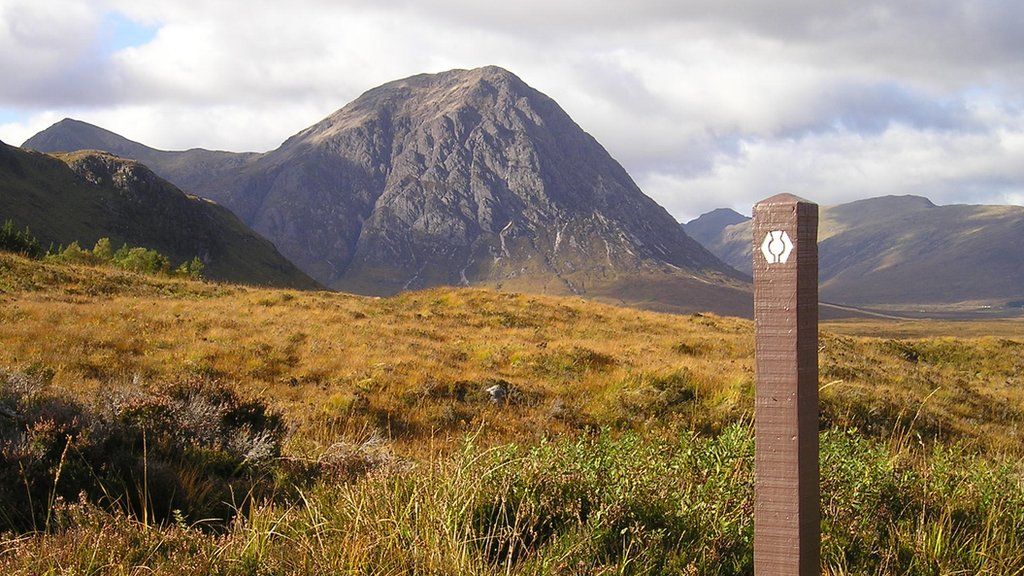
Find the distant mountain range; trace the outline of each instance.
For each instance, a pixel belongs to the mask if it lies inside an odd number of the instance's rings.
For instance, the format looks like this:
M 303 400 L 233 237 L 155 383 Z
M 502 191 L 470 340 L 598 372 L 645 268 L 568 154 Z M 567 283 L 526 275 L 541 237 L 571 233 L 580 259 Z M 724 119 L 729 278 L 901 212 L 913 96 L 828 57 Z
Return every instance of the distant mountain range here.
M 177 264 L 197 256 L 205 262 L 205 276 L 211 279 L 259 285 L 300 288 L 315 288 L 319 285 L 282 256 L 271 243 L 251 230 L 228 210 L 209 201 L 185 194 L 137 162 L 123 159 L 101 152 L 78 152 L 53 156 L 24 150 L 0 143 L 0 222 L 12 219 L 19 228 L 28 226 L 44 247 L 66 245 L 76 241 L 88 249 L 101 237 L 110 237 L 115 247 L 125 243 L 157 250 Z
M 917 196 L 885 196 L 834 206 L 821 207 L 819 237 L 821 295 L 824 301 L 866 307 L 896 307 L 911 308 L 923 306 L 960 305 L 967 307 L 1021 307 L 1024 294 L 1024 207 L 960 205 L 937 206 L 926 198 Z M 752 231 L 750 219 L 730 210 L 716 210 L 684 225 L 685 230 L 723 260 L 747 275 L 751 272 Z
M 663 208 L 642 193 L 623 168 L 552 100 L 504 69 L 490 67 L 414 76 L 375 88 L 320 122 L 296 134 L 272 152 L 243 154 L 195 149 L 181 152 L 158 151 L 89 124 L 66 119 L 26 141 L 24 147 L 47 152 L 99 149 L 142 162 L 183 189 L 221 203 L 270 240 L 304 271 L 329 287 L 368 294 L 390 294 L 401 290 L 445 284 L 469 284 L 557 294 L 572 294 L 665 310 L 750 314 L 751 302 L 748 280 L 689 237 Z

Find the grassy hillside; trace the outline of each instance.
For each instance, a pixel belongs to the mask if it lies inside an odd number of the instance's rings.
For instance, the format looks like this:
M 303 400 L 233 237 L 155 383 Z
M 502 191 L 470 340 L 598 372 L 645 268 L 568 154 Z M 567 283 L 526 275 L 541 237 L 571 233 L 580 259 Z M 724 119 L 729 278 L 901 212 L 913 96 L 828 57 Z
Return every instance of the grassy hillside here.
M 42 366 L 54 372 L 53 385 L 89 394 L 107 381 L 137 378 L 146 383 L 201 376 L 230 380 L 243 390 L 259 391 L 314 434 L 324 422 L 344 421 L 352 429 L 376 428 L 403 446 L 419 447 L 424 439 L 456 438 L 486 423 L 488 436 L 496 442 L 600 426 L 649 430 L 682 425 L 712 432 L 725 423 L 748 420 L 752 409 L 753 363 L 752 323 L 744 320 L 704 315 L 677 316 L 624 309 L 576 299 L 549 298 L 467 289 L 438 289 L 382 299 L 340 294 L 266 290 L 153 278 L 106 270 L 40 264 L 5 255 L 0 258 L 0 288 L 4 293 L 1 364 L 17 368 Z M 821 368 L 825 423 L 873 427 L 881 432 L 916 418 L 916 430 L 942 437 L 969 438 L 990 446 L 1014 447 L 1024 393 L 1021 388 L 1024 346 L 1019 339 L 994 338 L 897 340 L 860 338 L 823 334 Z M 512 418 L 482 397 L 482 391 L 500 380 L 519 393 Z
M 438 289 L 384 299 L 201 283 L 37 262 L 0 254 L 0 382 L 19 413 L 74 414 L 100 423 L 68 441 L 38 420 L 31 438 L 58 438 L 40 477 L 67 475 L 40 493 L 64 496 L 45 517 L 46 534 L 0 538 L 0 568 L 9 573 L 141 573 L 140 565 L 159 573 L 576 574 L 593 573 L 750 574 L 753 330 L 749 321 L 705 315 L 678 316 L 624 309 L 576 299 L 535 297 L 468 289 Z M 1024 418 L 1024 339 L 999 337 L 884 339 L 822 334 L 821 377 L 826 562 L 830 573 L 1018 573 L 1024 562 L 1024 470 L 1019 432 Z M 139 420 L 151 470 L 175 479 L 177 516 L 141 483 L 120 501 L 64 494 L 61 483 L 90 482 L 82 470 L 98 430 L 131 429 L 125 414 L 163 414 Z M 261 403 L 280 418 L 285 431 L 235 422 L 215 431 L 227 440 L 182 437 L 194 414 L 222 414 L 225 406 L 244 406 L 250 423 Z M 238 514 L 226 524 L 202 520 L 202 497 L 228 486 Z M 258 468 L 233 446 L 237 435 L 278 445 Z M 159 422 L 179 422 L 164 434 Z M 33 462 L 30 449 L 18 462 Z
M 110 238 L 115 248 L 127 244 L 154 249 L 170 258 L 175 265 L 198 256 L 205 262 L 207 276 L 218 280 L 300 288 L 315 288 L 317 284 L 287 261 L 271 243 L 248 228 L 224 207 L 187 195 L 136 162 L 97 152 L 82 152 L 53 156 L 20 150 L 0 143 L 0 222 L 12 220 L 19 229 L 28 226 L 44 247 L 66 245 L 76 241 L 88 249 L 100 238 Z

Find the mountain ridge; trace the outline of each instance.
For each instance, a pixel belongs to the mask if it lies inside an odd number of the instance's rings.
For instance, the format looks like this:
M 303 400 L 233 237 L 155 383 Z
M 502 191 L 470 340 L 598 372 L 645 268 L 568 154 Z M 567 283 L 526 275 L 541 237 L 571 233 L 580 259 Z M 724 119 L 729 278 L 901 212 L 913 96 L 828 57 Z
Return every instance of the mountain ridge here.
M 940 206 L 925 197 L 913 195 L 896 196 L 890 195 L 821 208 L 819 234 L 821 297 L 830 302 L 860 306 L 904 306 L 972 303 L 977 306 L 1006 306 L 1009 302 L 1024 299 L 1024 254 L 1017 248 L 1024 237 L 1024 207 L 957 204 Z M 750 272 L 751 220 L 721 227 L 716 234 L 710 233 L 706 247 L 724 260 L 743 272 Z
M 717 208 L 683 224 L 683 229 L 694 239 L 706 247 L 713 242 L 721 230 L 729 226 L 744 222 L 750 219 L 730 208 Z
M 205 183 L 228 171 L 237 169 L 260 154 L 253 152 L 233 152 L 198 148 L 176 151 L 159 150 L 127 138 L 98 126 L 70 118 L 66 118 L 27 139 L 21 147 L 46 153 L 71 152 L 85 150 L 98 150 L 141 162 L 161 177 L 172 182 L 180 188 L 201 196 L 209 197 Z
M 186 194 L 159 177 L 138 161 L 123 159 L 106 152 L 84 151 L 51 155 L 24 150 L 0 143 L 0 221 L 11 219 L 19 227 L 28 226 L 44 245 L 67 245 L 75 241 L 88 248 L 101 237 L 109 237 L 115 245 L 126 244 L 155 249 L 178 263 L 198 256 L 204 262 L 206 275 L 211 279 L 251 284 L 308 289 L 320 288 L 318 284 L 287 261 L 271 243 L 248 228 L 228 210 L 209 200 Z

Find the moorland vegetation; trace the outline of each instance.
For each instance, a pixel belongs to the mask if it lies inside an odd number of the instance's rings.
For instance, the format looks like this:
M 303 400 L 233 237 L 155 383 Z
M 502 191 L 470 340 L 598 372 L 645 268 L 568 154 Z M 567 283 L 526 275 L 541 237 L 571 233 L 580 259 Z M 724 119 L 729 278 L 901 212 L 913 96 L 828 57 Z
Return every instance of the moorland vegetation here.
M 753 335 L 749 321 L 703 314 L 658 314 L 585 301 L 470 289 L 436 289 L 383 298 L 256 288 L 0 253 L 0 508 L 0 571 L 12 574 L 751 574 Z M 821 336 L 823 561 L 828 574 L 1021 574 L 1024 563 L 1024 454 L 1019 435 L 1024 415 L 1024 340 L 1008 337 L 869 337 L 825 331 Z

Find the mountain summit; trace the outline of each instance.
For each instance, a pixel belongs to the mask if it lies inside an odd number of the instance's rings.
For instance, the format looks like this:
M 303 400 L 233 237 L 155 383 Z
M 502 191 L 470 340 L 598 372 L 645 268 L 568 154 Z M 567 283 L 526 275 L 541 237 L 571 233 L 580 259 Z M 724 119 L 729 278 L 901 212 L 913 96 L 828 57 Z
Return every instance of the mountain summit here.
M 136 153 L 158 173 L 194 193 L 207 196 L 230 208 L 309 274 L 332 287 L 363 293 L 388 294 L 404 289 L 446 284 L 482 284 L 531 291 L 579 294 L 666 309 L 746 312 L 750 302 L 742 276 L 691 239 L 663 208 L 642 193 L 623 168 L 552 100 L 501 67 L 417 75 L 376 87 L 318 123 L 300 132 L 269 153 L 241 155 L 208 151 L 164 152 L 143 147 Z M 53 143 L 103 148 L 103 143 L 60 137 L 60 124 L 26 142 L 26 146 L 53 151 Z M 129 141 L 122 139 L 118 153 L 128 152 Z M 195 170 L 194 162 L 204 163 L 205 170 Z

